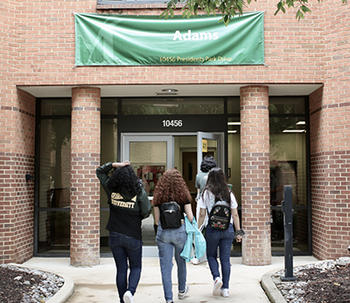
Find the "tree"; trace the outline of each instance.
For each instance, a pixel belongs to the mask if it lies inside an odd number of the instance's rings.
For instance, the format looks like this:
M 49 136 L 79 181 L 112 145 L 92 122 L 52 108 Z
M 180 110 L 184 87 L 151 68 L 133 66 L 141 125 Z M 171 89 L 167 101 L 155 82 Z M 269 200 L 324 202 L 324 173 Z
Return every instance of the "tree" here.
M 233 16 L 242 14 L 246 6 L 250 4 L 252 0 L 171 0 L 168 2 L 167 9 L 161 15 L 167 17 L 174 15 L 174 10 L 180 5 L 183 11 L 183 16 L 188 17 L 195 15 L 201 10 L 205 12 L 209 15 L 219 13 L 223 15 L 223 20 L 227 25 Z M 285 13 L 287 9 L 292 7 L 297 8 L 296 17 L 299 20 L 303 18 L 305 14 L 311 12 L 310 8 L 308 7 L 309 3 L 309 0 L 277 0 L 278 2 L 276 8 L 275 15 L 281 11 Z M 347 3 L 347 0 L 340 0 L 344 3 Z M 322 0 L 318 0 L 319 3 Z

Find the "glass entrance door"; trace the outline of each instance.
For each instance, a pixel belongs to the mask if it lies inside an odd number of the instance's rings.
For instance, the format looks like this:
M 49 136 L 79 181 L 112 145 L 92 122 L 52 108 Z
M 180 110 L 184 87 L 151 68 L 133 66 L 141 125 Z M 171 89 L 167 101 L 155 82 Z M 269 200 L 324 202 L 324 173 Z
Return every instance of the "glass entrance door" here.
M 173 167 L 173 136 L 164 135 L 129 134 L 125 133 L 121 135 L 122 149 L 121 157 L 122 161 L 129 160 L 134 168 L 137 175 L 143 182 L 145 189 L 149 196 L 153 196 L 153 191 L 158 179 L 166 169 Z
M 224 142 L 224 133 L 209 133 L 200 132 L 196 133 L 177 133 L 171 134 L 155 133 L 151 134 L 141 133 L 121 133 L 121 161 L 129 160 L 137 175 L 142 181 L 145 189 L 151 201 L 153 197 L 153 192 L 158 180 L 165 170 L 176 167 L 182 174 L 191 192 L 193 199 L 196 195 L 196 189 L 194 187 L 195 176 L 199 169 L 202 159 L 207 155 L 211 155 L 216 159 L 218 166 L 224 168 L 224 150 L 223 146 Z M 153 227 L 154 221 L 153 215 L 143 221 L 142 228 L 144 247 L 144 256 L 155 256 L 157 252 Z
M 137 175 L 142 181 L 145 189 L 151 201 L 152 200 L 154 188 L 163 172 L 169 168 L 173 167 L 173 137 L 166 135 L 153 135 L 122 133 L 121 138 L 122 147 L 121 154 L 121 161 L 129 160 Z M 153 214 L 142 222 L 142 228 L 144 248 L 144 255 L 154 255 L 155 251 L 150 247 L 155 247 L 154 222 Z
M 224 133 L 217 133 L 197 132 L 197 172 L 199 172 L 201 163 L 204 157 L 209 155 L 214 157 L 217 163 L 217 166 L 225 170 L 224 163 Z

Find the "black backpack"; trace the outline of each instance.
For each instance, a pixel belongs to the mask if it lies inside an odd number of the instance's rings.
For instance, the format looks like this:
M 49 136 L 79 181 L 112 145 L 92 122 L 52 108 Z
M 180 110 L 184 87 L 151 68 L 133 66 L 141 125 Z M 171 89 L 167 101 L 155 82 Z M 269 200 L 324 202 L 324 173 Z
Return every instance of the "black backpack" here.
M 172 229 L 178 228 L 181 226 L 182 222 L 182 215 L 181 208 L 177 202 L 171 201 L 172 202 L 167 202 L 160 205 L 159 204 L 160 214 L 160 221 L 162 229 L 169 229 L 174 228 Z
M 217 230 L 227 230 L 229 226 L 231 218 L 231 208 L 229 204 L 225 201 L 219 200 L 220 201 L 216 201 L 211 210 L 209 214 L 208 223 L 208 225 Z

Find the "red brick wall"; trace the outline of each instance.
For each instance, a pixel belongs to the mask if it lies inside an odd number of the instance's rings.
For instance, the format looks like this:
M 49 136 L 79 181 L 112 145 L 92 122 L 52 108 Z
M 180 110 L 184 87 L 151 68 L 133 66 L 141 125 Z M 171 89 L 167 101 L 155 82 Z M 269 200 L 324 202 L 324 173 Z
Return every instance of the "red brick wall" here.
M 100 185 L 95 173 L 96 169 L 100 164 L 100 88 L 73 88 L 72 93 L 71 156 L 71 243 L 70 250 L 71 264 L 77 266 L 95 265 L 99 263 L 100 233 Z
M 292 10 L 287 14 L 274 15 L 276 0 L 260 1 L 249 7 L 248 11 L 258 10 L 265 11 L 265 52 L 266 64 L 258 66 L 177 66 L 95 67 L 74 67 L 74 19 L 73 12 L 88 13 L 113 13 L 151 15 L 156 15 L 160 14 L 160 9 L 135 9 L 119 11 L 96 11 L 96 0 L 66 1 L 62 2 L 33 0 L 24 4 L 18 14 L 20 28 L 19 35 L 23 51 L 21 56 L 20 67 L 16 84 L 36 85 L 41 84 L 53 85 L 72 84 L 92 85 L 103 84 L 141 84 L 224 83 L 309 83 L 322 82 L 323 76 L 322 62 L 323 55 L 326 51 L 323 39 L 323 29 L 319 24 L 318 15 L 322 10 L 323 3 L 319 4 L 320 9 L 315 11 L 301 22 L 297 21 Z
M 327 50 L 324 55 L 323 66 L 325 73 L 324 87 L 310 96 L 310 121 L 311 155 L 312 216 L 313 238 L 313 253 L 317 258 L 326 259 L 348 255 L 347 248 L 350 243 L 350 121 L 350 67 L 349 54 L 350 42 L 348 38 L 350 34 L 349 21 L 350 23 L 349 5 L 333 5 L 333 2 L 323 4 L 327 17 L 321 20 L 321 25 L 324 29 L 324 39 Z
M 242 224 L 243 228 L 246 232 L 242 245 L 242 251 L 243 263 L 249 265 L 265 265 L 271 263 L 271 236 L 270 213 L 270 167 L 269 144 L 269 115 L 268 106 L 269 102 L 268 87 L 250 86 L 241 88 L 240 104 L 241 102 L 241 188 L 242 210 Z
M 340 0 L 316 3 L 312 7 L 313 11 L 302 21 L 295 20 L 295 11 L 289 10 L 287 14 L 274 15 L 276 0 L 253 1 L 247 11 L 265 11 L 265 65 L 257 66 L 195 66 L 81 67 L 74 67 L 74 19 L 73 12 L 90 13 L 110 13 L 159 15 L 160 9 L 136 9 L 117 11 L 96 11 L 96 0 L 71 0 L 58 2 L 53 0 L 11 1 L 3 0 L 0 4 L 0 45 L 0 96 L 1 100 L 0 119 L 0 134 L 0 152 L 7 158 L 0 166 L 1 182 L 8 184 L 7 180 L 17 176 L 17 172 L 7 174 L 6 161 L 8 156 L 15 162 L 34 155 L 34 131 L 30 135 L 28 130 L 34 128 L 34 100 L 23 102 L 17 94 L 16 85 L 90 85 L 111 84 L 115 85 L 130 84 L 247 84 L 277 84 L 324 83 L 322 99 L 313 95 L 310 104 L 311 110 L 311 132 L 312 180 L 314 244 L 315 255 L 322 258 L 337 256 L 343 254 L 344 243 L 349 242 L 349 214 L 349 195 L 345 183 L 349 181 L 347 153 L 350 149 L 350 134 L 349 119 L 344 117 L 349 114 L 350 80 L 350 63 L 348 59 L 350 5 L 342 5 Z M 320 228 L 325 223 L 337 221 L 336 212 L 329 210 L 340 207 L 342 214 L 347 214 L 341 226 L 342 232 L 339 236 L 335 235 L 330 225 L 325 230 Z M 323 204 L 322 196 L 327 192 L 333 207 Z M 338 157 L 346 161 L 341 166 L 332 164 Z M 342 244 L 334 251 L 334 245 L 330 242 L 330 238 Z M 2 194 L 0 200 L 0 208 L 7 204 Z M 329 184 L 330 189 L 323 189 L 322 184 Z M 321 170 L 323 165 L 328 165 L 327 172 Z M 14 109 L 24 107 L 23 113 Z M 0 233 L 4 222 L 0 221 Z M 9 243 L 3 240 L 1 236 L 0 243 Z M 3 190 L 7 195 L 12 192 Z M 13 211 L 7 217 L 12 217 Z
M 18 95 L 17 102 L 5 102 L 0 105 L 0 115 L 1 143 L 2 147 L 0 153 L 0 263 L 18 262 L 20 263 L 25 261 L 33 255 L 34 233 L 34 180 L 26 182 L 25 175 L 28 174 L 34 176 L 34 150 L 35 142 L 34 138 L 35 130 L 35 99 L 30 95 L 19 90 Z
M 350 243 L 350 140 L 350 124 L 349 120 L 350 114 L 350 103 L 339 95 L 333 98 L 326 98 L 325 93 L 329 95 L 334 94 L 330 91 L 325 89 L 320 89 L 310 96 L 310 125 L 311 147 L 311 167 L 312 211 L 313 249 L 313 254 L 320 259 L 329 259 L 347 255 L 347 248 Z M 325 103 L 332 100 L 332 104 Z

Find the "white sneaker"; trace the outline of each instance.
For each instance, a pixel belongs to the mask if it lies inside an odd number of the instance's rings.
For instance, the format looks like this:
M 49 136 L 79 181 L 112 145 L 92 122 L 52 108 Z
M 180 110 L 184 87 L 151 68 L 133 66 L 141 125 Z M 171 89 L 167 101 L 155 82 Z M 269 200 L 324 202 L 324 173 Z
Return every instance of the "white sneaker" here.
M 199 260 L 196 258 L 192 258 L 191 261 L 192 264 L 197 265 L 199 264 Z
M 183 292 L 179 292 L 178 294 L 178 298 L 181 300 L 189 296 L 188 291 L 189 291 L 189 287 L 187 285 L 185 289 Z
M 223 284 L 222 279 L 219 277 L 217 277 L 214 282 L 213 293 L 212 291 L 213 296 L 220 296 L 221 292 L 220 291 Z
M 130 291 L 126 291 L 123 296 L 123 299 L 125 303 L 132 303 L 134 302 L 134 298 Z
M 221 296 L 225 297 L 225 298 L 229 297 L 229 289 L 225 288 L 221 289 Z

